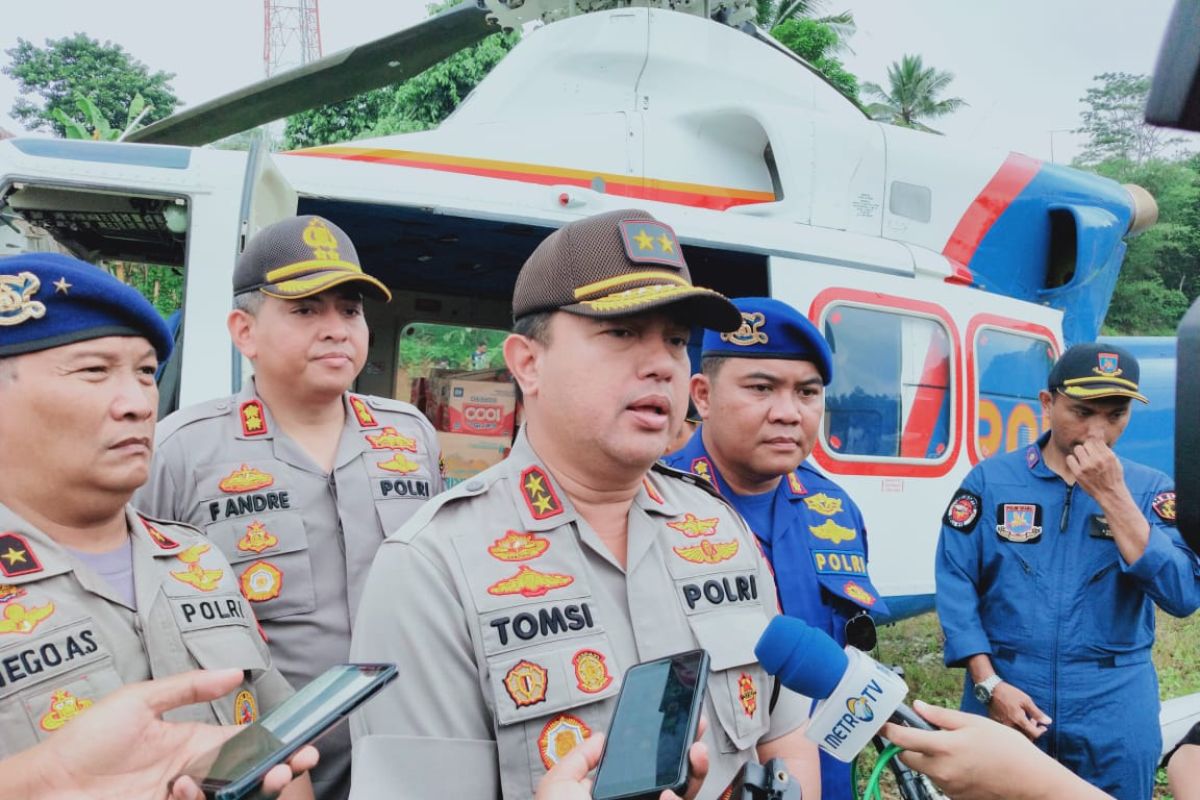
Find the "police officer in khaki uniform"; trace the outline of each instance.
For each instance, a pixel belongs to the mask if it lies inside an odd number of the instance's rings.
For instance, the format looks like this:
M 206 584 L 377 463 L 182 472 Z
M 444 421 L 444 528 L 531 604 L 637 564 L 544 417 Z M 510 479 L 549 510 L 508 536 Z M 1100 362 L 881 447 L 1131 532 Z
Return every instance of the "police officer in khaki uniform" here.
M 238 594 L 236 574 L 222 554 L 193 528 L 139 516 L 127 503 L 149 472 L 157 396 L 155 367 L 171 353 L 171 335 L 155 310 L 140 294 L 89 264 L 56 253 L 17 256 L 0 262 L 0 443 L 0 673 L 0 757 L 17 753 L 52 735 L 120 685 L 202 668 L 241 668 L 246 676 L 236 690 L 211 702 L 168 711 L 168 720 L 246 724 L 287 699 L 292 689 L 272 664 L 249 604 Z M 311 798 L 311 787 L 305 779 L 289 790 Z
M 348 656 L 352 620 L 364 578 L 379 544 L 442 487 L 435 433 L 426 419 L 408 403 L 351 393 L 350 388 L 365 363 L 369 333 L 363 316 L 362 291 L 389 301 L 388 288 L 362 271 L 354 246 L 342 230 L 318 216 L 301 216 L 277 223 L 258 232 L 239 259 L 234 275 L 234 308 L 228 319 L 234 344 L 254 364 L 255 376 L 237 396 L 202 403 L 171 415 L 159 425 L 157 452 L 150 481 L 134 501 L 141 510 L 197 525 L 231 562 L 237 586 L 254 607 L 282 673 L 298 688 Z M 337 798 L 348 793 L 350 741 L 345 725 L 321 741 L 321 764 L 312 776 L 319 796 Z
M 431 502 L 382 546 L 367 580 L 350 655 L 357 660 L 396 661 L 402 676 L 351 721 L 356 740 L 356 776 L 390 771 L 400 783 L 423 771 L 446 775 L 449 796 L 463 774 L 497 775 L 503 797 L 531 797 L 540 778 L 578 743 L 607 726 L 625 669 L 639 662 L 701 646 L 711 654 L 705 737 L 710 765 L 700 796 L 717 798 L 747 759 L 787 756 L 809 799 L 819 797 L 818 754 L 802 733 L 809 702 L 783 688 L 773 704 L 774 682 L 755 661 L 753 645 L 778 608 L 772 578 L 751 534 L 732 507 L 690 476 L 655 465 L 687 407 L 687 335 L 692 322 L 732 331 L 742 323 L 739 312 L 721 294 L 693 286 L 678 241 L 670 228 L 641 211 L 618 211 L 573 222 L 545 239 L 524 265 L 514 291 L 515 332 L 504 344 L 505 359 L 524 395 L 526 421 L 507 460 Z M 479 740 L 495 741 L 491 753 L 473 746 Z M 412 736 L 437 745 L 414 749 Z M 418 762 L 409 753 L 434 753 Z

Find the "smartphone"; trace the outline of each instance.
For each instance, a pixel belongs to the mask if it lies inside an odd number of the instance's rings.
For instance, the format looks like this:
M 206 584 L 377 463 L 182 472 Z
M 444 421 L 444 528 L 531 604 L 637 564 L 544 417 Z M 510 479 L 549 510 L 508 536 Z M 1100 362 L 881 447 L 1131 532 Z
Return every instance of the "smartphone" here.
M 639 664 L 626 671 L 614 711 L 592 792 L 594 800 L 632 800 L 636 798 L 657 798 L 664 788 L 683 794 L 690 772 L 688 751 L 696 736 L 709 672 L 709 656 L 705 650 L 699 649 Z
M 398 675 L 395 664 L 343 664 L 332 667 L 261 719 L 246 726 L 219 748 L 193 761 L 182 774 L 193 778 L 209 800 L 239 800 L 255 791 L 268 771 L 291 756 L 299 748 L 314 741 L 330 730 Z

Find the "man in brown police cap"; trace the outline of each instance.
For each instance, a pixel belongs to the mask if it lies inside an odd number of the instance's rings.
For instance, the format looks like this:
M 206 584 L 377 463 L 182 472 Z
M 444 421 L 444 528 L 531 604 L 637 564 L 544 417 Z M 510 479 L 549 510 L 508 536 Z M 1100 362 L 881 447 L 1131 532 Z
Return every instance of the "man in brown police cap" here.
M 367 356 L 368 331 L 363 314 L 363 294 L 389 301 L 388 287 L 362 270 L 353 243 L 335 224 L 316 216 L 299 216 L 266 227 L 249 242 L 234 271 L 234 308 L 227 321 L 234 344 L 253 364 L 255 374 L 239 394 L 181 410 L 160 422 L 151 480 L 138 494 L 134 504 L 157 516 L 189 522 L 201 528 L 232 563 L 242 594 L 249 600 L 267 636 L 274 659 L 297 689 L 349 654 L 351 626 L 365 574 L 381 542 L 442 487 L 433 426 L 410 404 L 350 392 Z M 321 742 L 321 766 L 312 774 L 318 798 L 344 797 L 349 790 L 349 735 L 344 726 Z
M 751 534 L 735 511 L 697 479 L 656 464 L 687 409 L 688 333 L 693 323 L 730 331 L 741 325 L 740 313 L 724 296 L 693 284 L 672 228 L 640 211 L 615 211 L 570 223 L 544 240 L 518 276 L 514 297 L 515 332 L 504 343 L 504 357 L 524 396 L 526 421 L 507 460 L 434 500 L 381 547 L 364 589 L 351 654 L 357 660 L 398 662 L 402 677 L 352 721 L 356 756 L 356 798 L 368 796 L 367 781 L 432 772 L 443 776 L 446 795 L 531 797 L 541 776 L 582 740 L 606 730 L 625 670 L 634 664 L 701 647 L 711 653 L 706 732 L 691 752 L 694 778 L 688 796 L 718 798 L 746 760 L 786 756 L 810 799 L 820 795 L 816 749 L 801 735 L 809 702 L 785 689 L 772 705 L 774 683 L 755 660 L 754 643 L 778 609 L 773 580 Z

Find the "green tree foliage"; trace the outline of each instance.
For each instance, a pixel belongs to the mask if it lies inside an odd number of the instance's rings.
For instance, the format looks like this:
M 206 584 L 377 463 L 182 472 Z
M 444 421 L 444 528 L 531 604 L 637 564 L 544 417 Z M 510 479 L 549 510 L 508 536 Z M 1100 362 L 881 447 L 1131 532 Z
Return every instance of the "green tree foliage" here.
M 1092 86 L 1081 100 L 1088 108 L 1083 112 L 1081 127 L 1074 132 L 1088 135 L 1088 143 L 1076 162 L 1090 166 L 1109 159 L 1118 159 L 1139 164 L 1163 157 L 1182 142 L 1182 138 L 1165 129 L 1147 125 L 1144 120 L 1144 110 L 1150 86 L 1150 76 L 1119 73 L 1102 73 L 1093 79 L 1100 85 Z
M 179 103 L 169 83 L 175 75 L 160 71 L 153 72 L 118 45 L 107 42 L 103 44 L 79 32 L 71 37 L 47 41 L 42 49 L 23 39 L 18 39 L 17 46 L 6 51 L 10 61 L 2 71 L 18 83 L 20 93 L 11 110 L 11 115 L 29 129 L 50 131 L 60 136 L 68 135 L 63 116 L 97 130 L 77 104 L 77 96 L 85 97 L 98 110 L 98 116 L 111 129 L 121 130 L 129 124 L 131 107 L 139 93 L 149 108 L 142 121 L 147 124 L 171 114 Z
M 416 323 L 405 328 L 398 344 L 398 364 L 413 376 L 428 374 L 428 369 L 439 368 L 459 370 L 473 370 L 472 357 L 481 342 L 486 345 L 486 355 L 479 358 L 484 363 L 480 368 L 504 366 L 501 347 L 509 332 L 490 329 L 454 326 L 430 323 Z
M 838 52 L 847 48 L 846 42 L 857 30 L 853 15 L 849 10 L 830 15 L 822 15 L 823 8 L 827 5 L 827 0 L 756 0 L 758 25 L 771 30 L 790 20 L 806 19 L 826 25 L 836 35 L 836 41 L 829 52 Z
M 517 43 L 519 35 L 515 33 L 495 33 L 399 85 L 369 91 L 345 101 L 320 107 L 289 117 L 285 129 L 285 148 L 296 149 L 368 137 L 423 130 L 434 127 L 447 117 L 467 95 Z
M 76 105 L 86 122 L 81 123 L 71 118 L 59 108 L 52 109 L 52 115 L 64 128 L 66 138 L 81 140 L 87 139 L 103 141 L 116 141 L 122 139 L 129 133 L 139 127 L 143 118 L 152 110 L 140 93 L 136 93 L 128 109 L 125 125 L 120 129 L 111 127 L 96 104 L 89 98 L 77 92 L 75 96 Z
M 872 82 L 863 82 L 862 87 L 863 94 L 878 99 L 867 106 L 867 112 L 872 118 L 892 124 L 938 134 L 920 120 L 942 117 L 967 104 L 961 97 L 941 98 L 942 94 L 947 90 L 954 77 L 952 73 L 924 65 L 920 55 L 904 55 L 900 62 L 893 62 L 888 71 L 889 91 Z
M 1130 241 L 1120 276 L 1105 321 L 1105 332 L 1128 335 L 1173 335 L 1179 321 L 1193 299 L 1200 294 L 1200 164 L 1195 158 L 1185 161 L 1152 160 L 1142 164 L 1120 159 L 1110 159 L 1095 166 L 1095 171 L 1123 183 L 1134 183 L 1145 188 L 1155 197 L 1159 207 L 1159 223 Z
M 810 64 L 843 94 L 858 103 L 859 97 L 859 83 L 857 77 L 845 69 L 843 63 L 831 54 L 837 51 L 840 40 L 838 34 L 827 24 L 813 19 L 792 18 L 783 22 L 771 30 L 771 35 Z
M 100 265 L 113 276 L 136 289 L 153 304 L 165 318 L 182 306 L 184 279 L 183 270 L 174 267 L 144 264 L 122 261 L 105 261 Z

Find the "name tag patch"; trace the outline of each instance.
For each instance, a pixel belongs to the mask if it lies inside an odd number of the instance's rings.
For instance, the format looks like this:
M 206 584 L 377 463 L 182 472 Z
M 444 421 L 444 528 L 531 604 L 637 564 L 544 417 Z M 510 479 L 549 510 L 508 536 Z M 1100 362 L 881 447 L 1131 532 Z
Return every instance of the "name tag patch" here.
M 199 597 L 169 598 L 179 629 L 184 632 L 233 624 L 249 626 L 248 617 L 243 598 L 236 595 L 222 595 L 211 597 Z
M 59 628 L 33 641 L 22 641 L 20 645 L 9 647 L 0 652 L 0 697 L 84 665 L 99 660 L 107 655 L 101 646 L 99 637 L 91 620 L 82 620 L 76 623 Z
M 866 561 L 861 553 L 840 551 L 823 550 L 811 551 L 815 570 L 819 574 L 847 575 L 863 577 L 867 575 Z

